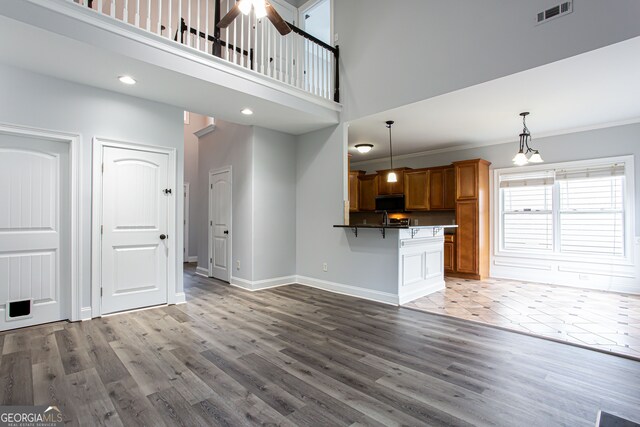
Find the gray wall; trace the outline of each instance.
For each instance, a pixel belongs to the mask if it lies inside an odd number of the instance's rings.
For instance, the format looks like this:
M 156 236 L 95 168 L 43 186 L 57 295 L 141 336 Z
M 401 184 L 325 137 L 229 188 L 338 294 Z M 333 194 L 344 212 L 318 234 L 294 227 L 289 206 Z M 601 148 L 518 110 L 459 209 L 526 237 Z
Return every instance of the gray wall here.
M 254 167 L 253 171 L 254 205 L 254 268 L 253 281 L 294 275 L 296 271 L 296 247 L 295 230 L 296 208 L 296 155 L 295 136 L 254 126 Z
M 298 137 L 297 154 L 296 222 L 297 274 L 321 280 L 390 293 L 397 293 L 398 267 L 398 260 L 389 256 L 398 245 L 397 235 L 383 239 L 379 230 L 361 230 L 357 239 L 349 229 L 334 229 L 333 224 L 343 224 L 343 200 L 345 161 L 343 124 L 303 135 Z M 328 272 L 323 272 L 322 265 L 325 261 L 328 265 Z
M 450 1 L 428 0 L 405 0 L 401 2 L 377 0 L 335 1 L 334 22 L 341 54 L 341 95 L 345 108 L 343 119 L 348 121 L 494 79 L 582 53 L 639 35 L 640 2 L 636 0 L 603 1 L 599 0 L 583 0 L 574 2 L 574 12 L 561 18 L 535 26 L 536 13 L 559 2 L 549 1 L 460 0 Z
M 184 182 L 189 184 L 190 197 L 189 204 L 189 246 L 187 256 L 197 256 L 198 252 L 198 237 L 199 233 L 198 224 L 196 217 L 199 206 L 199 193 L 198 154 L 199 148 L 198 139 L 193 133 L 202 129 L 206 124 L 206 117 L 193 113 L 189 113 L 190 117 L 189 124 L 184 124 Z
M 125 141 L 169 147 L 177 149 L 177 165 L 178 187 L 182 188 L 183 178 L 183 110 L 174 107 L 68 82 L 0 64 L 0 91 L 2 98 L 0 105 L 0 122 L 71 133 L 80 135 L 82 147 L 82 162 L 81 179 L 83 186 L 81 200 L 81 222 L 83 263 L 81 267 L 80 285 L 82 289 L 82 307 L 91 306 L 90 292 L 91 275 L 91 226 L 92 138 L 96 136 Z M 182 292 L 182 256 L 176 260 L 177 268 L 177 292 Z M 182 226 L 177 226 L 178 234 L 176 242 L 182 248 Z M 182 209 L 180 205 L 176 215 L 176 224 L 182 224 Z
M 541 152 L 546 163 L 561 162 L 627 155 L 634 155 L 634 160 L 640 159 L 640 124 L 627 125 L 535 139 L 533 146 Z M 448 152 L 417 157 L 394 159 L 394 165 L 415 168 L 445 165 L 455 161 L 477 158 L 482 158 L 492 162 L 491 168 L 504 168 L 513 166 L 511 160 L 517 151 L 518 141 L 510 143 Z M 351 168 L 365 170 L 369 173 L 388 167 L 388 159 L 383 161 L 354 163 Z M 640 197 L 636 197 L 635 206 L 636 230 L 640 232 Z M 640 165 L 635 165 L 635 182 L 636 194 L 640 187 Z
M 208 270 L 208 228 L 209 172 L 223 167 L 232 166 L 232 243 L 233 265 L 232 276 L 248 280 L 252 280 L 251 268 L 253 255 L 252 248 L 252 145 L 253 132 L 252 128 L 223 121 L 216 120 L 216 130 L 199 139 L 199 155 L 198 172 L 199 176 L 197 213 L 196 217 L 198 232 L 198 266 Z M 237 260 L 241 261 L 241 269 L 237 270 L 235 266 Z

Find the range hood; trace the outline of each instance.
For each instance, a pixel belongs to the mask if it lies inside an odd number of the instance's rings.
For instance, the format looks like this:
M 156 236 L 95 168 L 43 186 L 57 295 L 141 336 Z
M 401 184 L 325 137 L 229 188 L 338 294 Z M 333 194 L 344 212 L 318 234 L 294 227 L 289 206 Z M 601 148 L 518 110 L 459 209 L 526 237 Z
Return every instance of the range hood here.
M 377 196 L 375 200 L 375 208 L 376 212 L 381 212 L 385 211 L 390 212 L 405 212 L 405 196 L 402 194 L 395 195 Z

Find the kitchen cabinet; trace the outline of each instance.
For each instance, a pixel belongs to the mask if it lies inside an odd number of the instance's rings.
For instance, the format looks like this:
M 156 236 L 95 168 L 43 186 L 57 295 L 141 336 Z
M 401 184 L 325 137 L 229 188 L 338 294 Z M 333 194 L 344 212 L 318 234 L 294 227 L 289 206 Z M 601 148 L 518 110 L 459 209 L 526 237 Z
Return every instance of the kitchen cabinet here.
M 404 183 L 405 209 L 409 211 L 423 211 L 429 209 L 429 169 L 421 169 L 419 170 L 412 170 L 404 172 Z
M 357 212 L 359 209 L 360 182 L 359 176 L 365 174 L 364 171 L 355 170 L 357 171 L 350 171 L 349 174 L 349 212 Z
M 379 178 L 377 174 L 371 174 L 369 175 L 358 175 L 357 178 L 359 185 L 358 205 L 358 209 L 360 212 L 375 211 L 375 199 L 378 194 L 378 184 Z
M 455 267 L 453 275 L 474 279 L 483 279 L 489 276 L 490 249 L 489 226 L 489 162 L 481 159 L 477 159 L 454 163 L 456 181 L 456 222 L 458 226 L 455 239 Z
M 404 193 L 404 175 L 405 171 L 411 168 L 396 168 L 392 170 L 397 174 L 397 182 L 393 183 L 387 182 L 387 176 L 391 169 L 377 171 L 379 177 L 378 188 L 378 195 L 395 195 Z
M 455 271 L 455 235 L 451 234 L 444 235 L 444 269 L 445 273 L 451 273 Z
M 449 210 L 454 210 L 456 205 L 456 186 L 455 171 L 454 167 L 448 167 L 444 169 L 444 209 Z

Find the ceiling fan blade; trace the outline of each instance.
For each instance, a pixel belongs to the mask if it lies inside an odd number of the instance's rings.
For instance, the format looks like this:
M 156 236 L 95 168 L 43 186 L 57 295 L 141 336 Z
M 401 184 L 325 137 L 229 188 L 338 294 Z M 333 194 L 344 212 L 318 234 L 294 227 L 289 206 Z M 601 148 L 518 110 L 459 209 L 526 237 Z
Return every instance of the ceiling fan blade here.
M 241 12 L 239 8 L 238 3 L 236 3 L 222 19 L 218 22 L 217 27 L 221 28 L 222 29 L 227 28 L 235 19 Z
M 271 4 L 267 2 L 266 5 L 267 17 L 275 27 L 282 36 L 289 34 L 292 30 L 285 20 L 282 18 Z

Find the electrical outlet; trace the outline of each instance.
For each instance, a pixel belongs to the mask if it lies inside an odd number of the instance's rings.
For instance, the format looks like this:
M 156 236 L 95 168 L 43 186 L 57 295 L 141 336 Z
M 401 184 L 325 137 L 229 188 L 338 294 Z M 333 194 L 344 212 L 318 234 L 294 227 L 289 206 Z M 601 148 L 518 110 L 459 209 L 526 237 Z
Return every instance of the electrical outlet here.
M 322 266 L 324 272 L 327 272 L 328 270 L 328 265 L 325 261 Z
M 418 219 L 414 219 L 414 225 L 417 226 L 419 225 L 419 221 Z
M 336 32 L 334 35 L 334 43 L 337 43 L 339 40 L 339 33 Z
M 236 263 L 236 269 L 239 270 L 240 270 L 240 264 L 241 266 L 240 261 L 241 260 L 237 260 Z

